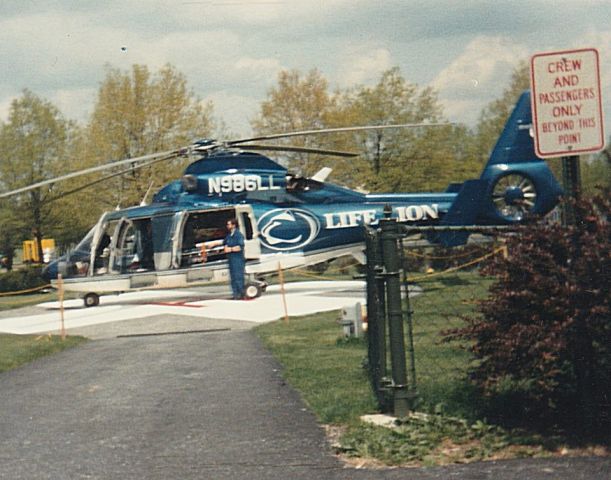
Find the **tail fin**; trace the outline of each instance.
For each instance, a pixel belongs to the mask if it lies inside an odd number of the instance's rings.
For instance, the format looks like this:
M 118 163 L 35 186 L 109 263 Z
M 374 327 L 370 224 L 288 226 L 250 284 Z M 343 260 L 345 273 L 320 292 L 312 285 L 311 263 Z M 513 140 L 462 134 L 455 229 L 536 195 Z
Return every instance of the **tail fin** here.
M 545 215 L 556 206 L 563 191 L 545 161 L 536 156 L 532 131 L 532 120 L 530 92 L 525 91 L 520 97 L 499 138 L 479 179 L 487 182 L 485 201 L 478 217 L 478 223 L 487 224 L 502 224 L 519 222 L 528 216 Z
M 534 145 L 534 141 L 531 133 L 532 129 L 532 118 L 530 96 L 530 91 L 525 91 L 520 96 L 514 109 L 506 123 L 504 128 L 491 154 L 486 167 L 497 164 L 502 164 L 532 162 L 543 162 L 535 154 Z

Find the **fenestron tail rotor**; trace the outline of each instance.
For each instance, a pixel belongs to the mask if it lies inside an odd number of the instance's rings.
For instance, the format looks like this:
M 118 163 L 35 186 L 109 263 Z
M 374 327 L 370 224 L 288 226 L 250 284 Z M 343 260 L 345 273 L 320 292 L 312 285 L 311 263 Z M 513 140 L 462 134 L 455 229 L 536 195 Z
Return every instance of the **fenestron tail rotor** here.
M 521 174 L 510 174 L 499 178 L 495 183 L 492 190 L 492 200 L 497 213 L 508 220 L 515 221 L 520 221 L 532 211 L 535 207 L 537 199 L 537 192 L 533 181 L 529 178 Z

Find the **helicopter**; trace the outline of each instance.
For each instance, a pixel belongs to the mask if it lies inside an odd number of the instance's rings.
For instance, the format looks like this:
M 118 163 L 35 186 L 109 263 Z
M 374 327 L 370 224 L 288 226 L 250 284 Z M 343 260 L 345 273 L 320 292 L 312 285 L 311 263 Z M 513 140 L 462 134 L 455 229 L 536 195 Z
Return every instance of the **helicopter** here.
M 383 216 L 384 207 L 392 209 L 391 217 L 402 223 L 418 226 L 513 225 L 535 215 L 545 215 L 557 205 L 563 191 L 545 162 L 534 155 L 530 95 L 528 91 L 521 95 L 479 178 L 451 185 L 441 193 L 362 193 L 326 181 L 332 170 L 326 167 L 310 177 L 293 174 L 278 162 L 254 150 L 286 150 L 290 148 L 251 144 L 255 141 L 331 132 L 408 127 L 413 125 L 353 127 L 285 133 L 221 143 L 210 140 L 200 141 L 189 147 L 189 152 L 200 157 L 187 166 L 182 177 L 161 188 L 153 197 L 152 203 L 104 213 L 74 250 L 49 264 L 43 273 L 55 287 L 60 273 L 64 290 L 82 293 L 86 307 L 99 305 L 99 294 L 153 288 L 175 288 L 228 280 L 228 263 L 222 247 L 209 247 L 225 236 L 225 222 L 235 218 L 244 237 L 247 281 L 245 291 L 246 298 L 257 298 L 265 289 L 264 275 L 288 269 L 312 265 L 348 255 L 362 261 L 364 246 L 364 225 L 375 226 Z M 184 148 L 91 168 L 0 195 L 4 196 L 112 166 L 137 162 L 142 166 L 184 154 Z M 429 240 L 447 245 L 463 244 L 467 239 L 441 233 Z M 323 153 L 349 157 L 355 153 L 294 147 L 293 151 Z

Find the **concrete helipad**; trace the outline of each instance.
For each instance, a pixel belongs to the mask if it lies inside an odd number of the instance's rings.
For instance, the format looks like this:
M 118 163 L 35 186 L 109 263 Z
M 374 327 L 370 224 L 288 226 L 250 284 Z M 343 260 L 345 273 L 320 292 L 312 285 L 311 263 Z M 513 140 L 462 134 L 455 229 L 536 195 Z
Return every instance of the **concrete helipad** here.
M 239 324 L 242 328 L 283 318 L 285 314 L 285 302 L 278 285 L 268 287 L 267 292 L 257 299 L 246 301 L 235 301 L 227 299 L 228 293 L 223 286 L 215 289 L 159 290 L 101 296 L 99 307 L 85 308 L 81 299 L 64 301 L 64 324 L 69 333 L 79 333 L 88 327 L 97 326 L 96 332 L 100 332 L 101 326 L 107 324 L 107 329 L 111 329 L 117 322 L 138 321 L 144 327 L 147 319 L 171 318 L 175 326 L 186 320 L 185 328 L 194 329 L 230 328 Z M 285 286 L 286 311 L 290 317 L 340 309 L 345 306 L 365 302 L 365 284 L 360 281 L 317 281 L 290 283 Z M 58 302 L 41 303 L 33 310 L 15 312 L 17 316 L 0 318 L 0 332 L 19 334 L 46 333 L 57 333 L 61 324 L 60 306 Z M 228 322 L 219 324 L 220 319 Z

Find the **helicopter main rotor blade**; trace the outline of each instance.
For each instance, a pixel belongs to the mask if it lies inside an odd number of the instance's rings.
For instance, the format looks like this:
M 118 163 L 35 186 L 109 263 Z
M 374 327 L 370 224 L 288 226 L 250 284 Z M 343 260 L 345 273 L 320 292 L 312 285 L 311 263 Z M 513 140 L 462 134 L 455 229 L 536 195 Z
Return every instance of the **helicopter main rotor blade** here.
M 64 192 L 62 192 L 57 195 L 46 200 L 47 204 L 48 203 L 52 202 L 64 197 L 78 192 L 102 182 L 111 179 L 115 177 L 120 176 L 127 174 L 131 172 L 135 169 L 143 168 L 157 163 L 175 158 L 175 156 L 168 156 L 141 163 L 133 167 L 128 168 L 97 179 L 93 181 L 79 186 L 71 190 Z
M 318 154 L 342 157 L 354 157 L 359 155 L 360 153 L 343 151 L 322 149 L 294 146 L 277 146 L 271 145 L 249 144 L 247 145 L 240 145 L 239 149 L 245 150 L 280 151 Z
M 448 122 L 440 122 L 438 123 L 415 123 L 384 125 L 376 125 L 344 127 L 307 130 L 275 134 L 265 135 L 226 142 L 226 145 L 230 146 L 255 141 L 267 140 L 319 134 L 349 132 L 375 130 L 388 129 L 434 127 L 451 125 L 454 123 Z
M 191 146 L 163 152 L 159 152 L 138 157 L 130 158 L 104 164 L 80 170 L 61 176 L 39 182 L 7 192 L 0 193 L 0 199 L 5 198 L 59 182 L 85 175 L 102 171 L 119 166 L 131 164 L 135 164 L 129 170 L 140 168 L 150 164 L 146 161 L 155 160 L 170 160 L 191 151 Z M 201 152 L 218 147 L 217 143 L 202 147 L 198 147 L 196 151 Z
M 144 162 L 161 157 L 167 160 L 186 154 L 199 153 L 218 148 L 235 146 L 259 140 L 267 140 L 320 134 L 389 129 L 434 127 L 452 125 L 452 123 L 409 123 L 407 124 L 381 125 L 358 126 L 308 130 L 266 135 L 224 142 L 211 141 L 206 144 L 193 144 L 187 147 L 111 162 L 77 171 L 61 176 L 39 182 L 7 192 L 0 193 L 0 199 L 8 197 L 80 176 L 105 170 L 119 166 L 132 164 L 132 169 L 140 168 L 139 162 Z M 316 153 L 341 156 L 353 156 L 357 155 L 350 152 L 342 152 L 330 150 L 308 149 L 304 147 L 290 147 L 276 148 L 267 146 L 263 149 L 281 151 L 293 151 L 307 153 Z M 259 147 L 251 146 L 253 150 Z M 245 148 L 246 144 L 241 146 Z
M 139 157 L 131 158 L 92 167 L 73 172 L 68 174 L 39 182 L 24 187 L 0 194 L 0 198 L 4 198 L 48 185 L 67 180 L 80 176 L 106 170 L 114 167 L 132 163 L 142 162 L 162 156 L 162 157 L 175 156 L 179 154 L 180 150 L 174 150 L 172 151 L 164 152 L 146 155 Z

